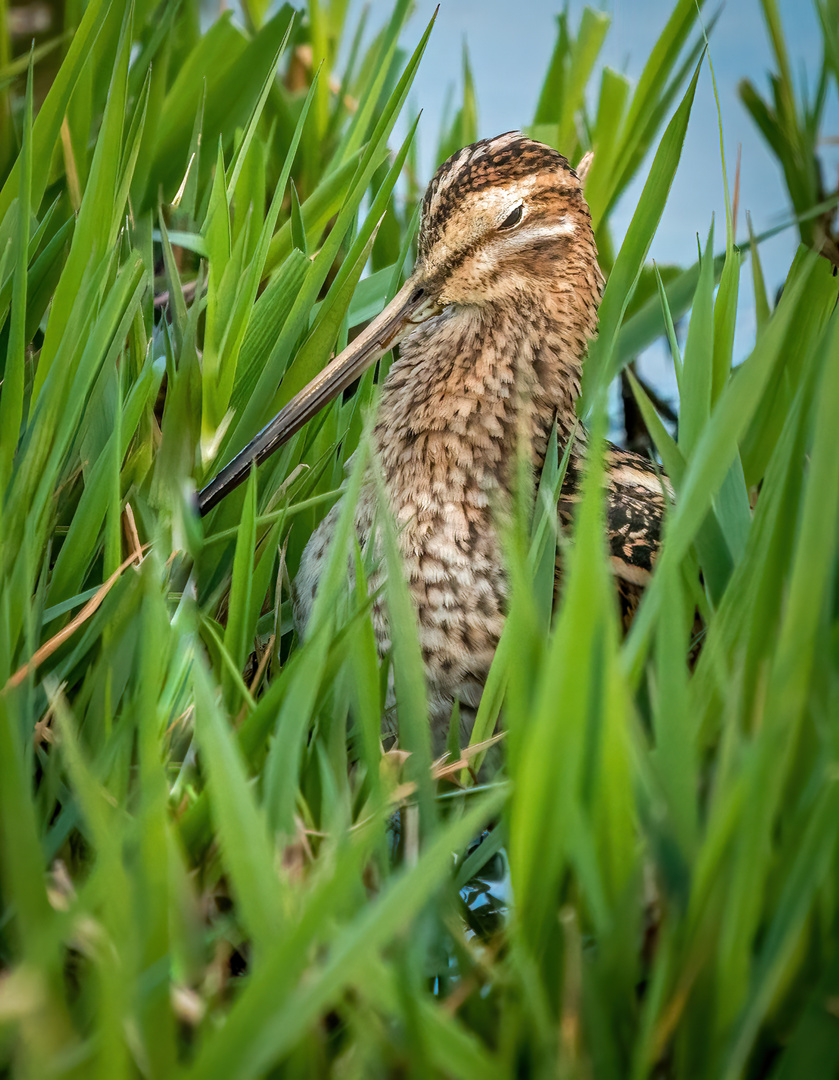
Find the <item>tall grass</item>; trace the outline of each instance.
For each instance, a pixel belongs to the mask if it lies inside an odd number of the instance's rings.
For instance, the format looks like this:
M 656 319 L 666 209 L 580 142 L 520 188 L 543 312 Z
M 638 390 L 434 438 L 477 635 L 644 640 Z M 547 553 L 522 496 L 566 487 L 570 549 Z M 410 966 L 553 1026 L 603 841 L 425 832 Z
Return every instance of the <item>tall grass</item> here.
M 362 556 L 349 594 L 342 554 L 329 562 L 305 645 L 293 633 L 287 591 L 310 533 L 335 500 L 354 452 L 339 530 L 347 532 L 369 450 L 365 430 L 377 390 L 372 371 L 201 522 L 192 496 L 399 287 L 410 266 L 418 189 L 410 143 L 389 145 L 432 25 L 410 53 L 400 45 L 408 4 L 399 2 L 365 54 L 342 2 L 311 3 L 303 14 L 249 0 L 242 29 L 228 13 L 202 32 L 197 4 L 90 2 L 58 46 L 63 56 L 46 93 L 3 44 L 0 221 L 0 885 L 0 1057 L 4 1074 L 23 1077 L 506 1076 L 774 1078 L 831 1075 L 839 1068 L 837 535 L 839 512 L 837 282 L 828 261 L 801 247 L 774 310 L 763 289 L 758 246 L 749 249 L 760 325 L 753 353 L 732 373 L 732 342 L 742 261 L 728 212 L 724 255 L 715 257 L 713 230 L 696 265 L 659 274 L 645 260 L 678 163 L 705 43 L 694 0 L 676 2 L 637 85 L 596 64 L 609 19 L 588 9 L 574 28 L 565 15 L 530 131 L 575 158 L 596 149 L 588 192 L 609 283 L 586 375 L 586 405 L 594 435 L 604 430 L 603 388 L 651 339 L 669 333 L 681 396 L 678 438 L 671 436 L 637 382 L 638 402 L 676 492 L 656 573 L 628 638 L 620 637 L 603 537 L 602 463 L 592 454 L 573 536 L 557 536 L 553 502 L 562 463 L 549 454 L 535 510 L 523 497 L 509 534 L 510 613 L 475 727 L 478 741 L 503 713 L 505 766 L 489 784 L 461 765 L 444 779 L 431 765 L 420 651 L 394 544 L 385 543 L 393 657 L 377 657 Z M 504 845 L 512 892 L 508 916 L 475 934 L 458 892 Z M 628 234 L 618 247 L 609 232 L 610 209 L 652 150 L 652 163 Z M 381 753 L 379 732 L 392 663 L 404 752 Z M 442 151 L 475 137 L 470 84 Z M 819 0 L 826 40 L 825 84 L 835 85 L 836 10 Z M 555 543 L 567 548 L 566 583 L 558 611 L 550 606 Z M 336 76 L 334 56 L 347 33 L 354 42 L 347 70 Z M 695 607 L 703 617 L 702 650 L 691 663 Z M 691 311 L 683 349 L 672 326 Z M 763 4 L 778 43 L 775 3 Z

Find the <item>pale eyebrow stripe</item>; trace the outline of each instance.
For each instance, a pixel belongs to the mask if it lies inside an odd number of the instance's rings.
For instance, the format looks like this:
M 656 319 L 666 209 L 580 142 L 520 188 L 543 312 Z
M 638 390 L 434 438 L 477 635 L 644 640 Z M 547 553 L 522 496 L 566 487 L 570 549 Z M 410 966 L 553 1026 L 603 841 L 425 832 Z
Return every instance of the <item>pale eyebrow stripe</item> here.
M 576 224 L 570 217 L 566 216 L 555 223 L 550 225 L 532 225 L 528 227 L 526 224 L 521 228 L 511 232 L 503 238 L 505 244 L 512 242 L 518 245 L 524 245 L 533 240 L 543 239 L 560 236 L 572 235 L 576 230 Z
M 525 226 L 509 233 L 494 238 L 487 246 L 485 250 L 491 253 L 501 253 L 510 249 L 524 247 L 535 241 L 573 235 L 576 230 L 576 224 L 570 217 L 566 216 L 555 223 L 550 225 L 537 225 Z

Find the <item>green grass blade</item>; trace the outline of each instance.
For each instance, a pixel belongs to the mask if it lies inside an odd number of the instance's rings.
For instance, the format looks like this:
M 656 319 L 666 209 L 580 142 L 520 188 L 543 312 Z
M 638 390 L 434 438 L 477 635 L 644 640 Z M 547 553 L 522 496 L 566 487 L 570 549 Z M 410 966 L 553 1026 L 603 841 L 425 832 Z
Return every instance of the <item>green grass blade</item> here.
M 6 487 L 23 415 L 25 330 L 27 301 L 27 267 L 29 247 L 33 161 L 33 72 L 30 62 L 27 79 L 17 211 L 18 227 L 15 242 L 15 259 L 9 340 L 3 372 L 3 386 L 0 398 L 0 427 L 6 434 L 0 445 L 0 491 Z
M 618 373 L 615 350 L 615 342 L 627 306 L 652 241 L 680 156 L 701 65 L 700 61 L 682 101 L 666 130 L 655 156 L 641 198 L 610 276 L 600 309 L 598 337 L 591 347 L 584 371 L 584 400 L 590 404 L 600 387 Z

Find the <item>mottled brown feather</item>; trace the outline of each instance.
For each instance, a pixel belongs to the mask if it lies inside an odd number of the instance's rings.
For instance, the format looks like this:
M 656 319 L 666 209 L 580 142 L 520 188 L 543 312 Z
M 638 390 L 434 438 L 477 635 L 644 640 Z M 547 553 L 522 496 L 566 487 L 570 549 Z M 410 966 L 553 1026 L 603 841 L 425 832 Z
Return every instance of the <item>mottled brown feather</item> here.
M 559 507 L 560 518 L 567 521 L 573 509 L 585 440 L 574 413 L 587 343 L 596 332 L 597 310 L 603 285 L 589 211 L 576 173 L 556 150 L 513 132 L 463 148 L 439 168 L 425 195 L 413 282 L 435 301 L 439 312 L 405 337 L 384 386 L 374 434 L 390 506 L 399 527 L 399 544 L 418 622 L 436 746 L 439 750 L 454 700 L 460 701 L 466 736 L 504 623 L 508 587 L 496 524 L 510 506 L 515 448 L 523 438 L 531 450 L 535 483 L 555 422 L 562 450 L 573 439 L 573 452 Z M 612 447 L 607 464 L 609 541 L 623 608 L 626 612 L 655 564 L 667 488 L 652 463 Z M 336 522 L 337 506 L 325 519 L 307 546 L 295 586 L 295 612 L 301 630 L 309 617 L 321 564 Z M 356 515 L 356 531 L 363 546 L 374 543 L 375 495 L 369 482 L 363 489 Z M 384 654 L 390 646 L 387 612 L 377 603 L 373 616 L 379 650 Z M 521 222 L 505 231 L 503 224 L 521 204 Z M 375 571 L 370 587 L 380 584 L 380 571 Z

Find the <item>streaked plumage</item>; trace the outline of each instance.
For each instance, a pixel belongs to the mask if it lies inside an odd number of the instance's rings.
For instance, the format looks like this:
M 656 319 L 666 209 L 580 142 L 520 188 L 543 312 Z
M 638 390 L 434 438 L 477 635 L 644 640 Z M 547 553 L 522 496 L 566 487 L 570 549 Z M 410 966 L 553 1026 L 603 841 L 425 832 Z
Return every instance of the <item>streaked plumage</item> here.
M 586 346 L 595 331 L 603 284 L 590 217 L 578 175 L 556 150 L 512 132 L 464 148 L 438 168 L 424 198 L 415 271 L 391 306 L 267 430 L 225 473 L 244 476 L 254 454 L 298 429 L 309 415 L 397 340 L 401 348 L 384 385 L 374 433 L 390 506 L 399 527 L 399 544 L 417 616 L 437 747 L 456 699 L 469 728 L 504 622 L 508 586 L 496 524 L 511 502 L 517 439 L 530 448 L 535 483 L 555 423 L 561 448 L 574 441 L 558 512 L 567 523 L 572 512 L 586 442 L 575 413 Z M 608 518 L 612 563 L 627 618 L 651 570 L 657 550 L 665 502 L 661 478 L 651 462 L 613 447 L 608 458 Z M 339 507 L 334 508 L 310 538 L 295 584 L 295 614 L 304 633 Z M 356 531 L 363 546 L 372 535 L 375 498 L 371 484 L 364 487 L 356 515 Z M 387 612 L 377 603 L 373 618 L 380 651 L 389 648 Z M 205 500 L 211 506 L 230 482 L 223 475 Z

